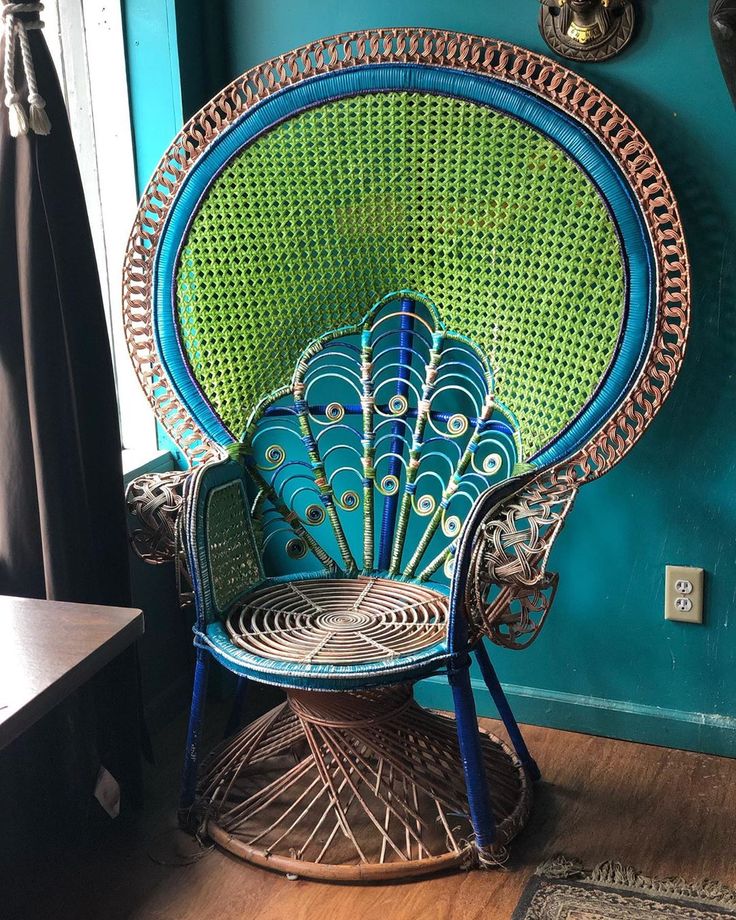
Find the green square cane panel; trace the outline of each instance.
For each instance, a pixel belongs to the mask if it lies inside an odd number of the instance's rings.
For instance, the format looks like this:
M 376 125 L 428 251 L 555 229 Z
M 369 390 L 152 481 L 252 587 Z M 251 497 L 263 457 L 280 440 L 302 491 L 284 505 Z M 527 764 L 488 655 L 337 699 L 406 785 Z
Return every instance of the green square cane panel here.
M 239 480 L 213 489 L 207 498 L 206 513 L 206 525 L 208 536 L 209 570 L 214 600 L 219 610 L 223 611 L 249 586 L 263 578 L 252 534 L 244 489 Z
M 177 308 L 185 354 L 208 401 L 237 438 L 253 408 L 265 394 L 288 382 L 304 345 L 328 329 L 357 321 L 376 300 L 399 285 L 422 291 L 436 303 L 448 325 L 476 341 L 488 354 L 495 371 L 497 395 L 519 419 L 526 458 L 542 447 L 585 406 L 612 360 L 621 327 L 625 298 L 625 270 L 616 227 L 594 183 L 558 146 L 532 127 L 489 108 L 449 97 L 398 91 L 349 96 L 296 114 L 241 150 L 212 182 L 193 219 L 182 248 L 177 281 Z

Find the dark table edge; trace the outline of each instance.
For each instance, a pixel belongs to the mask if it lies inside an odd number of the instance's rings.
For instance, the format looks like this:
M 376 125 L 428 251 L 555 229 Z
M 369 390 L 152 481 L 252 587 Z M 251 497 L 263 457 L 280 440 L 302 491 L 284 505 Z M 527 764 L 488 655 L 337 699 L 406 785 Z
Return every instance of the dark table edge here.
M 68 671 L 58 680 L 43 690 L 19 710 L 3 720 L 3 710 L 0 708 L 0 750 L 5 748 L 55 706 L 66 698 L 140 637 L 144 631 L 144 619 L 142 610 L 137 610 L 137 616 L 120 629 L 92 654 L 88 656 Z

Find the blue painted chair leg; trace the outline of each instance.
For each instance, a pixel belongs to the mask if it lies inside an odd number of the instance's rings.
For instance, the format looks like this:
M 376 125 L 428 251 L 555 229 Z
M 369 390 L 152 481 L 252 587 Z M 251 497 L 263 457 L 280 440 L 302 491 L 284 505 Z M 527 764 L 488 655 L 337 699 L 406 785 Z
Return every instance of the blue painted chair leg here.
M 196 652 L 196 659 L 192 699 L 188 728 L 179 809 L 179 824 L 190 829 L 191 811 L 195 798 L 199 755 L 198 751 L 206 694 L 209 658 L 209 654 L 205 649 L 197 647 Z
M 477 846 L 480 856 L 492 859 L 492 849 L 496 836 L 496 823 L 494 818 L 482 756 L 481 744 L 476 711 L 469 674 L 470 659 L 465 655 L 465 661 L 448 669 L 448 677 L 452 690 L 458 738 L 465 777 L 469 808 Z
M 240 727 L 241 724 L 247 685 L 247 678 L 242 676 L 238 679 L 231 709 L 224 731 L 223 738 L 227 738 L 234 734 Z
M 541 775 L 538 766 L 529 751 L 520 729 L 496 674 L 487 651 L 482 640 L 475 649 L 475 653 L 480 666 L 481 672 L 487 687 L 490 692 L 510 739 L 517 754 L 532 781 L 537 781 Z

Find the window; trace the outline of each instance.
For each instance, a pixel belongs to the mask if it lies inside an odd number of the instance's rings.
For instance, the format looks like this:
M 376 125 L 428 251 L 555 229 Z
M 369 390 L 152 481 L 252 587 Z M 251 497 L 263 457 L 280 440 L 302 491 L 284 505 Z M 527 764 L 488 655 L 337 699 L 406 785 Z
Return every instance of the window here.
M 155 427 L 152 414 L 131 366 L 124 337 L 121 310 L 121 275 L 124 252 L 137 205 L 134 158 L 128 96 L 121 5 L 100 0 L 64 0 L 57 4 L 48 4 L 43 15 L 46 39 L 57 69 L 68 112 L 81 173 L 96 255 L 112 348 L 115 377 L 119 401 L 122 442 L 124 449 L 152 453 L 156 449 Z

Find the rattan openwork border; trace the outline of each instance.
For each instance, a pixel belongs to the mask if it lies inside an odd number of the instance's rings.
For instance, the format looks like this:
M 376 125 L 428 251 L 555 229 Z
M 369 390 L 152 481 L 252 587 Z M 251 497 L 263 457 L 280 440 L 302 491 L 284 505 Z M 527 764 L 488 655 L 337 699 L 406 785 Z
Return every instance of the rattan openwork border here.
M 126 337 L 134 368 L 157 416 L 193 465 L 219 455 L 219 449 L 199 430 L 171 387 L 156 352 L 151 315 L 153 266 L 158 237 L 172 201 L 186 174 L 210 142 L 251 106 L 284 87 L 323 73 L 361 65 L 389 62 L 442 65 L 488 75 L 525 88 L 554 104 L 592 131 L 618 162 L 641 203 L 657 262 L 659 308 L 649 356 L 626 398 L 593 439 L 553 471 L 555 486 L 574 486 L 603 474 L 622 458 L 635 443 L 663 403 L 679 371 L 684 355 L 689 323 L 689 269 L 679 213 L 668 182 L 651 147 L 632 121 L 605 95 L 580 76 L 542 55 L 494 39 L 437 30 L 399 28 L 342 34 L 311 43 L 251 69 L 230 84 L 187 123 L 160 162 L 141 201 L 126 253 L 123 281 L 123 306 Z

